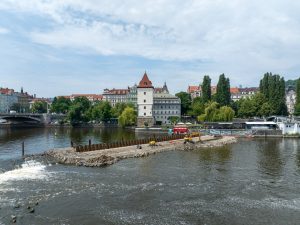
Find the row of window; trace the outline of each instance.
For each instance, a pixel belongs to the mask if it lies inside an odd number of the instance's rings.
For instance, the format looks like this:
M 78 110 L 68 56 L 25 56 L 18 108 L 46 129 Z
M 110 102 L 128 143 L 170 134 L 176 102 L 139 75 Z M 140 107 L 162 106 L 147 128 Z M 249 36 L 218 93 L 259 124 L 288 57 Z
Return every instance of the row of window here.
M 164 105 L 166 106 L 158 105 L 154 105 L 154 109 L 180 109 L 180 106 L 179 105 L 175 106 L 169 106 L 171 105 L 168 106 Z
M 178 111 L 154 111 L 154 114 L 178 114 Z
M 179 104 L 181 103 L 177 100 L 174 101 L 170 100 L 154 100 L 154 103 L 158 103 L 156 104 L 163 103 L 178 104 Z

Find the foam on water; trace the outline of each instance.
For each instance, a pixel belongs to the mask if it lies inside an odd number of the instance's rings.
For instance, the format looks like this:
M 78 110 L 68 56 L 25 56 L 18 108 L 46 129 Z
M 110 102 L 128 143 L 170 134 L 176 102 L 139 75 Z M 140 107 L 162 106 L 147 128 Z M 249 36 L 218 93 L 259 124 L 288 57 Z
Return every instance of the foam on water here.
M 0 185 L 2 184 L 6 184 L 7 182 L 23 180 L 32 180 L 45 179 L 50 175 L 46 173 L 45 168 L 46 170 L 46 165 L 44 165 L 39 162 L 32 160 L 23 163 L 20 167 L 10 171 L 6 171 L 6 172 L 0 174 Z

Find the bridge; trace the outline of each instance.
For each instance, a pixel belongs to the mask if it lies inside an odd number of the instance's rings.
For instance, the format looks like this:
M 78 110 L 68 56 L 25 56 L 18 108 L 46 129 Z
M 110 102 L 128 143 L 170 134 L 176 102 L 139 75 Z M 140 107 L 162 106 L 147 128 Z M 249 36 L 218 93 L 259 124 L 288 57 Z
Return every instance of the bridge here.
M 6 120 L 8 123 L 13 124 L 20 124 L 39 125 L 43 125 L 51 123 L 53 120 L 57 120 L 64 119 L 65 117 L 65 115 L 52 114 L 44 114 L 26 113 L 4 113 L 0 114 L 0 119 Z

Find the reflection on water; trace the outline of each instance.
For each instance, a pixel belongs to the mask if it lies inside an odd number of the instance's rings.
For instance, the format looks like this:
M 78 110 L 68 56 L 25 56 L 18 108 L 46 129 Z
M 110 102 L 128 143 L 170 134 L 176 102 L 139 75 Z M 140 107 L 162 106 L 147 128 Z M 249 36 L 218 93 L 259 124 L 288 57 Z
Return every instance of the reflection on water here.
M 20 155 L 21 149 L 21 145 L 24 140 L 25 144 L 25 153 L 27 154 L 40 153 L 50 149 L 64 147 L 69 147 L 72 140 L 76 145 L 82 145 L 87 144 L 90 139 L 94 143 L 106 143 L 123 140 L 130 140 L 135 138 L 135 134 L 134 130 L 127 129 L 113 128 L 70 128 L 51 128 L 47 129 L 41 128 L 28 128 L 24 129 L 0 129 L 0 158 L 14 158 Z
M 284 165 L 284 161 L 281 154 L 282 146 L 278 145 L 281 144 L 275 139 L 265 139 L 265 140 L 261 142 L 262 148 L 261 146 L 260 151 L 258 151 L 259 155 L 259 159 L 258 164 L 259 162 L 259 167 L 265 174 L 270 175 L 271 175 L 278 178 L 282 175 L 282 169 Z
M 200 161 L 203 161 L 209 163 L 213 163 L 211 162 L 218 163 L 225 163 L 231 160 L 232 155 L 231 150 L 232 149 L 228 146 L 225 146 L 216 148 L 211 148 L 203 149 L 203 150 L 199 152 Z
M 43 160 L 32 161 L 27 164 L 21 161 L 18 168 L 11 168 L 4 165 L 19 157 L 17 149 L 18 143 L 25 139 L 27 151 L 38 152 L 51 146 L 68 146 L 70 140 L 79 143 L 84 143 L 91 139 L 96 142 L 135 138 L 135 134 L 130 130 L 111 129 L 107 130 L 99 129 L 37 129 L 39 130 L 8 131 L 0 133 L 0 166 L 3 170 L 0 174 L 0 224 L 10 224 L 10 215 L 18 215 L 17 224 L 70 224 L 74 225 L 89 224 L 162 224 L 166 225 L 173 224 L 243 224 L 247 225 L 258 224 L 300 224 L 300 139 L 241 139 L 235 144 L 217 148 L 201 149 L 193 151 L 170 151 L 143 158 L 138 158 L 123 160 L 109 167 L 97 168 L 89 168 L 59 165 L 51 165 Z M 35 214 L 28 213 L 27 205 L 36 201 L 40 203 L 35 206 Z M 21 204 L 19 209 L 14 208 L 16 203 Z

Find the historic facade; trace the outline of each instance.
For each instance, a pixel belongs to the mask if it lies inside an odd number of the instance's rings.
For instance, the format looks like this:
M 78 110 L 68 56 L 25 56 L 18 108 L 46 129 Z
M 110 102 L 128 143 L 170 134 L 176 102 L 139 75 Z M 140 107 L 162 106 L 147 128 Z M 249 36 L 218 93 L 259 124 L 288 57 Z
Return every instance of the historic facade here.
M 103 100 L 110 102 L 111 105 L 114 106 L 118 103 L 132 103 L 136 108 L 138 112 L 138 118 L 137 123 L 138 127 L 145 127 L 145 125 L 150 127 L 156 124 L 158 125 L 165 124 L 170 124 L 170 117 L 181 117 L 181 102 L 179 98 L 175 96 L 170 94 L 166 83 L 166 81 L 162 87 L 154 87 L 148 76 L 146 71 L 138 85 L 136 84 L 133 86 L 126 89 L 105 89 L 103 95 Z
M 114 106 L 118 103 L 126 103 L 128 102 L 128 98 L 129 88 L 125 89 L 104 89 L 103 96 L 103 100 L 107 101 L 113 106 Z
M 165 124 L 170 124 L 170 117 L 176 117 L 180 118 L 181 114 L 181 103 L 179 98 L 175 96 L 168 93 L 155 93 L 154 96 L 153 114 L 155 121 L 155 123 L 160 125 Z
M 146 71 L 142 79 L 137 87 L 137 98 L 138 114 L 137 123 L 138 127 L 150 127 L 154 125 L 153 108 L 153 102 L 154 88 L 146 73 Z

